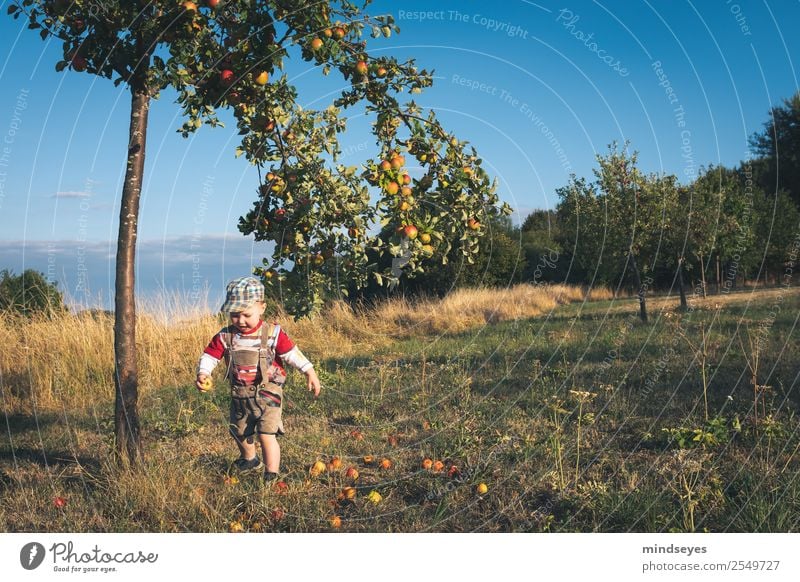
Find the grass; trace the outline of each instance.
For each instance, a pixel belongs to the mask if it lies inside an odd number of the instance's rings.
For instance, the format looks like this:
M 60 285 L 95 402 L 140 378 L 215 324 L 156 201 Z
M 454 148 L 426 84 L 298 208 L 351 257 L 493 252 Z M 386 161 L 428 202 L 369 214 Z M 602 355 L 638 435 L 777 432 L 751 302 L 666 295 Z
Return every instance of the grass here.
M 574 287 L 522 287 L 509 289 L 461 291 L 441 301 L 395 301 L 355 310 L 336 302 L 315 320 L 294 323 L 281 317 L 291 335 L 315 363 L 325 388 L 317 401 L 310 398 L 298 373 L 290 374 L 281 458 L 287 490 L 264 487 L 255 475 L 232 480 L 227 472 L 236 450 L 226 433 L 227 395 L 220 379 L 213 393 L 200 395 L 191 386 L 196 358 L 221 321 L 203 312 L 177 314 L 150 308 L 139 320 L 138 337 L 145 462 L 135 470 L 123 471 L 110 462 L 113 401 L 111 323 L 105 316 L 76 315 L 53 321 L 0 320 L 0 381 L 7 435 L 0 443 L 0 526 L 6 531 L 329 531 L 334 514 L 342 519 L 341 531 L 797 531 L 800 526 L 800 423 L 798 417 L 796 315 L 800 306 L 800 289 L 778 289 L 695 298 L 686 314 L 677 310 L 677 298 L 651 298 L 651 323 L 638 322 L 636 299 L 614 299 L 606 292 L 587 293 Z M 308 469 L 318 459 L 326 462 L 340 456 L 343 467 L 312 478 Z M 425 457 L 445 463 L 440 473 L 421 468 Z M 389 470 L 363 461 L 366 455 L 393 461 Z M 337 500 L 345 485 L 356 487 L 355 500 Z M 354 483 L 344 476 L 349 465 L 361 473 Z M 755 382 L 751 370 L 757 344 L 759 362 Z M 475 492 L 479 482 L 489 485 L 486 495 Z M 381 493 L 377 504 L 367 498 L 372 490 Z

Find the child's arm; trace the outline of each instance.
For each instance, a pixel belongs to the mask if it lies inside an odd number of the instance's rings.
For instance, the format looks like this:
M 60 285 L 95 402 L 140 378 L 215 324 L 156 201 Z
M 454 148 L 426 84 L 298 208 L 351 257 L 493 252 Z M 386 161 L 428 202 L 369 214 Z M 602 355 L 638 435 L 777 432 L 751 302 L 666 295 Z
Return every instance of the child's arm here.
M 321 384 L 312 364 L 302 353 L 296 345 L 295 346 L 281 328 L 276 344 L 276 352 L 284 363 L 288 363 L 306 375 L 308 390 L 313 392 L 315 399 L 319 395 L 321 388 Z
M 307 380 L 307 386 L 309 391 L 313 391 L 315 398 L 318 397 L 321 389 L 321 385 L 318 377 L 313 367 L 312 367 L 307 370 L 306 374 Z
M 198 362 L 197 369 L 196 386 L 199 391 L 204 392 L 211 388 L 211 383 L 210 378 L 213 370 L 219 362 L 223 355 L 225 349 L 219 334 L 217 333 L 205 349 Z

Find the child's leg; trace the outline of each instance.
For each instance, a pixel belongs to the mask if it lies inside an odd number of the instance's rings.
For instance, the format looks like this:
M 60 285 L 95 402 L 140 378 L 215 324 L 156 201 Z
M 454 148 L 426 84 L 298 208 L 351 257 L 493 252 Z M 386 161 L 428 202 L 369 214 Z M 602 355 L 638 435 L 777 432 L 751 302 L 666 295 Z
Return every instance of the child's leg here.
M 252 459 L 256 457 L 256 450 L 253 436 L 248 437 L 239 439 L 234 434 L 233 437 L 239 449 L 241 458 L 248 460 Z
M 266 471 L 272 473 L 278 473 L 280 465 L 280 448 L 275 434 L 259 434 L 259 438 L 262 450 L 264 464 L 266 467 Z

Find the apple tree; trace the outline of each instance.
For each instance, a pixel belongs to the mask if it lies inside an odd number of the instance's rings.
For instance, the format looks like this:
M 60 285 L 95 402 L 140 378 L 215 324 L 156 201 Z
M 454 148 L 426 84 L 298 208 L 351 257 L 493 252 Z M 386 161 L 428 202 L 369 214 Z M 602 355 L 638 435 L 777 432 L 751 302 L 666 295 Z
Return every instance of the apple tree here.
M 240 219 L 239 230 L 260 240 L 274 242 L 274 252 L 255 270 L 296 315 L 310 314 L 328 293 L 343 293 L 351 282 L 393 284 L 400 276 L 417 274 L 446 257 L 455 245 L 470 261 L 478 252 L 483 217 L 509 213 L 509 207 L 501 204 L 475 150 L 442 127 L 434 114 L 401 97 L 431 86 L 432 75 L 409 61 L 368 53 L 366 38 L 387 37 L 398 30 L 391 16 L 368 16 L 363 7 L 347 0 L 324 2 L 305 0 L 206 0 L 202 4 L 187 0 L 14 0 L 7 9 L 14 18 L 22 18 L 44 38 L 59 38 L 64 52 L 55 69 L 101 76 L 130 91 L 131 109 L 117 248 L 115 292 L 115 427 L 117 451 L 123 459 L 135 460 L 141 455 L 135 334 L 134 261 L 150 102 L 170 87 L 186 118 L 179 130 L 185 137 L 204 125 L 221 126 L 219 111 L 230 109 L 242 140 L 235 153 L 258 167 L 261 180 L 255 188 L 253 208 Z M 313 64 L 322 76 L 335 72 L 345 81 L 345 89 L 327 106 L 317 110 L 303 108 L 286 72 L 293 57 Z M 348 128 L 344 110 L 362 106 L 371 119 L 377 149 L 362 167 L 341 165 L 338 135 Z M 377 255 L 395 257 L 388 268 L 369 258 Z

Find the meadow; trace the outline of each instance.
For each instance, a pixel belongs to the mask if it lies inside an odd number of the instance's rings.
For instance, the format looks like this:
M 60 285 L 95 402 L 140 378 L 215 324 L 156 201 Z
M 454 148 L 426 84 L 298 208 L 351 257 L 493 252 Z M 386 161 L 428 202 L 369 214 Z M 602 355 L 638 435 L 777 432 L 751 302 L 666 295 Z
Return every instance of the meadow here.
M 113 408 L 112 319 L 101 313 L 72 314 L 50 319 L 0 317 L 0 373 L 5 425 L 0 445 L 0 527 L 3 531 L 92 532 L 261 532 L 265 531 L 436 532 L 663 532 L 674 531 L 785 532 L 800 530 L 800 420 L 797 415 L 800 348 L 795 327 L 800 309 L 799 288 L 761 289 L 691 298 L 689 311 L 679 311 L 677 297 L 650 297 L 651 322 L 638 321 L 636 299 L 572 287 L 523 285 L 507 289 L 460 290 L 443 300 L 392 300 L 356 309 L 333 302 L 316 318 L 297 322 L 278 314 L 287 331 L 314 363 L 324 388 L 316 401 L 306 391 L 301 374 L 290 373 L 284 419 L 281 484 L 263 484 L 257 475 L 234 475 L 230 470 L 236 449 L 226 432 L 228 392 L 219 374 L 213 392 L 200 395 L 193 386 L 195 364 L 203 346 L 223 322 L 209 310 L 181 311 L 179 299 L 142 307 L 137 330 L 145 458 L 141 466 L 123 470 L 112 461 Z M 326 466 L 320 474 L 310 470 L 318 460 Z

